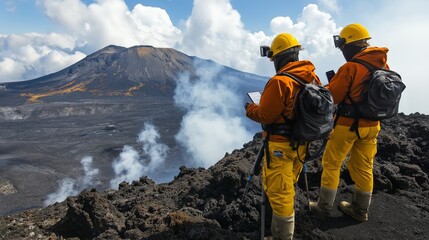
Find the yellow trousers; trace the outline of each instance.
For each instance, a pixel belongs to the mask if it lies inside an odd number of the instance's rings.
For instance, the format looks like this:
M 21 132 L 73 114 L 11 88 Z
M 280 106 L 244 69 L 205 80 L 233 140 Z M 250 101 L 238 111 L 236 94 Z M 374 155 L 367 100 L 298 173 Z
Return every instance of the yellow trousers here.
M 289 142 L 269 142 L 270 166 L 268 169 L 266 156 L 264 157 L 264 161 L 262 175 L 263 184 L 266 195 L 267 194 L 272 210 L 277 216 L 286 217 L 292 216 L 294 213 L 294 199 L 295 195 L 294 184 L 297 182 L 303 166 L 298 157 L 297 150 L 292 150 L 292 146 L 289 146 Z M 299 156 L 302 161 L 305 157 L 306 147 L 303 145 L 298 148 Z
M 351 127 L 338 125 L 334 129 L 327 143 L 322 159 L 322 165 L 323 169 L 321 181 L 321 186 L 330 189 L 337 189 L 339 184 L 341 166 L 347 155 L 350 154 L 347 166 L 352 179 L 355 183 L 355 188 L 363 192 L 372 192 L 373 188 L 373 160 L 377 150 L 377 139 L 380 129 L 380 125 L 372 127 L 365 127 L 359 128 L 360 140 L 357 136 L 356 132 L 348 130 Z

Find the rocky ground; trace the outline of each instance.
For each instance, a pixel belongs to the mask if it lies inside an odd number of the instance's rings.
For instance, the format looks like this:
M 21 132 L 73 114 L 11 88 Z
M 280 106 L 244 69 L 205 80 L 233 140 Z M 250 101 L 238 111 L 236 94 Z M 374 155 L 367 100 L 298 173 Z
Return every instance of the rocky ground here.
M 89 189 L 82 192 L 77 196 L 68 198 L 63 202 L 40 209 L 32 209 L 13 215 L 0 217 L 0 239 L 195 239 L 259 239 L 261 187 L 260 176 L 254 177 L 247 194 L 243 197 L 247 177 L 261 144 L 260 136 L 256 135 L 253 141 L 245 144 L 242 149 L 235 150 L 209 169 L 181 167 L 178 175 L 169 183 L 157 184 L 146 176 L 133 183 L 122 183 L 117 191 L 109 190 L 102 192 Z M 307 200 L 303 175 L 296 186 L 296 239 L 429 239 L 429 116 L 418 114 L 405 115 L 401 114 L 397 117 L 383 122 L 379 140 L 378 153 L 375 160 L 374 175 L 375 189 L 368 222 L 362 223 L 355 222 L 336 210 L 331 218 L 325 218 L 311 215 L 306 207 Z M 320 159 L 308 163 L 309 196 L 316 200 L 320 182 L 321 168 Z M 344 169 L 336 202 L 351 198 L 352 184 L 348 172 Z M 266 232 L 269 236 L 269 209 L 266 215 Z

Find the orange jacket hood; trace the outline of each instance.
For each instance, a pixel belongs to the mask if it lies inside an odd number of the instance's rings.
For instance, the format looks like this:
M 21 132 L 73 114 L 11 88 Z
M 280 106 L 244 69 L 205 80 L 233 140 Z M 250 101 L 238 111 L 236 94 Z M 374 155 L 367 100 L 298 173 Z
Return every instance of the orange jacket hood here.
M 291 62 L 287 64 L 278 71 L 278 73 L 287 72 L 291 74 L 308 83 L 314 82 L 316 84 L 320 84 L 320 82 L 319 78 L 316 74 L 315 71 L 315 67 L 310 61 L 302 60 L 303 61 L 299 61 Z
M 374 66 L 374 67 L 381 68 L 386 66 L 387 60 L 387 56 L 388 48 L 382 47 L 369 47 L 357 54 L 352 58 L 362 60 Z

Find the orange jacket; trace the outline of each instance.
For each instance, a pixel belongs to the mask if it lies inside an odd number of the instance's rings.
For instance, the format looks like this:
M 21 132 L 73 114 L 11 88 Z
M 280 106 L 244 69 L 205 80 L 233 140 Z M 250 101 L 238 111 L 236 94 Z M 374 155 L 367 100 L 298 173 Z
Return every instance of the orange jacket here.
M 255 121 L 263 124 L 280 123 L 284 123 L 285 121 L 283 115 L 289 119 L 293 119 L 294 100 L 297 93 L 300 88 L 300 84 L 288 76 L 284 76 L 274 75 L 267 83 L 261 96 L 259 105 L 254 103 L 249 104 L 246 111 L 246 116 Z M 314 71 L 315 69 L 314 65 L 309 61 L 300 61 L 290 62 L 281 68 L 278 73 L 287 72 L 297 77 L 303 81 L 310 83 L 311 82 L 320 85 L 321 83 L 318 77 Z M 270 141 L 289 141 L 288 138 L 276 135 L 270 136 Z M 264 138 L 266 134 L 264 131 Z
M 370 71 L 366 67 L 359 63 L 349 61 L 343 65 L 342 65 L 326 87 L 331 91 L 335 104 L 338 104 L 344 101 L 349 104 L 351 103 L 347 96 L 348 95 L 355 102 L 359 102 L 363 86 L 363 82 L 366 78 L 366 74 Z M 387 60 L 387 56 L 388 48 L 369 47 L 364 50 L 353 57 L 353 59 L 358 59 L 366 62 L 377 68 L 380 68 L 384 67 L 388 69 Z M 359 127 L 364 127 L 377 126 L 380 122 L 363 119 L 359 119 Z M 339 117 L 337 125 L 350 126 L 354 123 L 354 118 Z

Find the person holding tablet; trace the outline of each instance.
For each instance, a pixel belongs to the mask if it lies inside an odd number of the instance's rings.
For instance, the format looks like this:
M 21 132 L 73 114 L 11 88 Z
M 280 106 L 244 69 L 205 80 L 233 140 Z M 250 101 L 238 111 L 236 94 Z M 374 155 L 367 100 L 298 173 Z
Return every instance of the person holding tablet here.
M 283 73 L 291 74 L 305 82 L 321 85 L 319 78 L 315 72 L 315 67 L 309 60 L 299 60 L 299 52 L 301 49 L 301 45 L 295 37 L 288 33 L 281 33 L 273 39 L 271 47 L 265 46 L 261 46 L 261 55 L 267 57 L 273 62 L 276 73 L 273 77 L 269 79 L 260 97 L 259 103 L 247 103 L 245 106 L 246 112 L 246 116 L 255 121 L 262 124 L 264 132 L 265 152 L 262 169 L 263 188 L 269 200 L 273 213 L 271 227 L 273 239 L 281 240 L 286 239 L 293 239 L 294 229 L 295 224 L 294 217 L 294 198 L 295 196 L 294 185 L 297 181 L 303 165 L 299 158 L 304 159 L 306 151 L 306 145 L 299 145 L 297 149 L 291 146 L 287 132 L 290 131 L 294 116 L 294 110 L 295 98 L 300 88 L 299 83 Z

